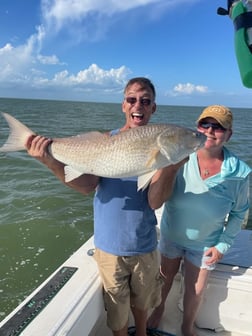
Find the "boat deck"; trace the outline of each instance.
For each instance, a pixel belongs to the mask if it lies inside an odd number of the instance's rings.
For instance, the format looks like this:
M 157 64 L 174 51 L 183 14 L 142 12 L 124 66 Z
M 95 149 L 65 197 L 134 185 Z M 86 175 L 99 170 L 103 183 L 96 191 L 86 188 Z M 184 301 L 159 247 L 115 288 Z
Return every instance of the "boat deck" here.
M 172 335 L 177 336 L 183 336 L 180 331 L 180 327 L 182 319 L 182 312 L 180 308 L 179 309 L 181 298 L 182 293 L 181 286 L 180 277 L 178 276 L 175 281 L 167 299 L 166 309 L 160 324 L 159 329 Z M 198 336 L 244 336 L 245 334 L 235 332 L 225 331 L 216 332 L 212 330 L 202 329 L 196 327 L 195 329 Z M 112 336 L 111 331 L 107 328 L 106 323 L 106 316 L 104 312 L 104 316 L 100 323 L 88 336 Z M 129 325 L 133 325 L 132 318 L 131 316 Z

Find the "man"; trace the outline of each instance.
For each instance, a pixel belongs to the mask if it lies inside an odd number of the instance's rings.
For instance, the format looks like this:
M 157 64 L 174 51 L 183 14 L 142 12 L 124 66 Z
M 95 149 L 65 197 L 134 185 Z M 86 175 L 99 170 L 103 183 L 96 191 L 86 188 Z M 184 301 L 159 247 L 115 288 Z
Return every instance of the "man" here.
M 168 186 L 162 189 L 167 195 L 172 189 L 173 183 L 179 164 L 158 171 L 154 176 L 148 188 L 143 191 L 137 191 L 137 177 L 118 179 L 104 178 L 92 175 L 85 174 L 66 184 L 85 195 L 95 190 L 94 205 L 94 226 L 95 258 L 97 262 L 104 289 L 104 300 L 107 313 L 107 323 L 114 336 L 127 336 L 129 312 L 131 308 L 134 317 L 136 329 L 136 336 L 146 336 L 146 329 L 147 313 L 150 308 L 157 306 L 160 302 L 160 298 L 162 281 L 160 277 L 157 250 L 156 219 L 152 204 L 160 191 L 158 186 Z M 155 88 L 149 79 L 140 77 L 130 79 L 125 88 L 122 109 L 126 120 L 124 126 L 119 129 L 111 131 L 108 137 L 128 129 L 142 126 L 148 123 L 152 115 L 156 111 L 155 94 Z M 64 183 L 64 165 L 56 160 L 48 153 L 47 148 L 51 140 L 41 136 L 32 136 L 27 143 L 28 153 L 42 162 Z

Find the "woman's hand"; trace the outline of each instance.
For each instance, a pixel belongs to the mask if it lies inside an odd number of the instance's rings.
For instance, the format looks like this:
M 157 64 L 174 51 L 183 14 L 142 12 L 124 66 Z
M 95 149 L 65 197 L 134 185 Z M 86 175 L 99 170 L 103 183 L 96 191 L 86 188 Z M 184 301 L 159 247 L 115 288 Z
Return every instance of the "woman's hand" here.
M 217 263 L 222 259 L 223 255 L 223 254 L 218 251 L 215 247 L 212 247 L 208 249 L 204 254 L 204 255 L 209 257 L 209 258 L 206 262 L 207 265 L 211 265 Z

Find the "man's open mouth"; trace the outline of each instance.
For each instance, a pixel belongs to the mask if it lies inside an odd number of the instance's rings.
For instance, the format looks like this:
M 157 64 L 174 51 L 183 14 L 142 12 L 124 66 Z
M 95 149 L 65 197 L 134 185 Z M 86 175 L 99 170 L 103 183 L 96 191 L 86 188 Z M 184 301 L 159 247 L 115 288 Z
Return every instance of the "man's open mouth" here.
M 131 117 L 134 118 L 141 120 L 144 118 L 144 114 L 140 113 L 133 113 L 132 112 Z

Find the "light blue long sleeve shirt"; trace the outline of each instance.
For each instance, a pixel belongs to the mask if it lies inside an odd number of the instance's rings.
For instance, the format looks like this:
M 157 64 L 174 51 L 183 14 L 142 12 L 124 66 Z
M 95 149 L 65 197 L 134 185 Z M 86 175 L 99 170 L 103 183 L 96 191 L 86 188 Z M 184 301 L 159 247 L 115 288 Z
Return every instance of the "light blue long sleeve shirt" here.
M 191 154 L 189 160 L 179 171 L 176 180 L 172 196 L 165 204 L 161 222 L 161 234 L 165 235 L 168 239 L 186 248 L 201 251 L 214 246 L 222 253 L 226 253 L 240 229 L 249 206 L 249 176 L 251 169 L 248 165 L 237 157 L 226 148 L 224 148 L 224 159 L 220 173 L 203 180 L 200 175 L 196 153 Z

